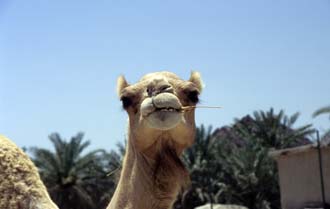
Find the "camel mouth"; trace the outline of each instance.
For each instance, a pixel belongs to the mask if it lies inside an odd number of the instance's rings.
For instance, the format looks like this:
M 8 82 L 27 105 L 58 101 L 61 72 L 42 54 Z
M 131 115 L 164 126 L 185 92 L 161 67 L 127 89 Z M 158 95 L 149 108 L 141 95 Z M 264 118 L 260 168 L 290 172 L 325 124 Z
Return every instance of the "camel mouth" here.
M 170 93 L 162 93 L 153 97 L 149 97 L 144 100 L 141 105 L 141 113 L 142 117 L 146 120 L 150 128 L 158 129 L 163 130 L 168 130 L 173 128 L 177 126 L 182 120 L 182 106 L 178 98 L 174 94 Z
M 157 110 L 149 114 L 145 119 L 146 120 L 149 127 L 154 129 L 163 130 L 169 130 L 175 128 L 182 120 L 182 114 L 179 112 L 173 109 L 170 110 L 163 108 L 157 111 Z
M 154 112 L 160 111 L 161 112 L 181 112 L 181 109 L 179 109 L 172 107 L 163 107 L 161 108 L 156 108 Z
M 182 106 L 177 96 L 171 93 L 162 93 L 153 97 L 149 97 L 145 99 L 144 100 L 141 104 L 141 105 L 140 109 L 143 117 L 146 117 L 153 113 L 158 112 L 177 112 L 177 113 L 181 112 L 182 108 Z

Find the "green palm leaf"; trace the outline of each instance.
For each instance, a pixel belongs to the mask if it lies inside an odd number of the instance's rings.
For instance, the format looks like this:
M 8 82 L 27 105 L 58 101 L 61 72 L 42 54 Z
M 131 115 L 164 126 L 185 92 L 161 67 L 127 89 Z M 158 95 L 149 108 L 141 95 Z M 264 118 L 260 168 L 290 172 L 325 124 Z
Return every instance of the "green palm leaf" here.
M 84 133 L 79 133 L 68 141 L 64 139 L 57 133 L 53 133 L 48 137 L 53 144 L 55 151 L 34 147 L 29 150 L 32 152 L 34 162 L 39 169 L 41 176 L 51 195 L 54 200 L 61 209 L 69 209 L 73 208 L 86 209 L 103 208 L 105 200 L 101 197 L 107 193 L 110 189 L 114 187 L 114 179 L 106 176 L 109 171 L 107 168 L 111 162 L 105 150 L 99 149 L 83 154 L 86 149 L 90 145 L 90 141 L 83 141 Z
M 330 114 L 330 106 L 326 106 L 324 107 L 323 107 L 317 110 L 313 113 L 313 117 L 316 117 L 322 114 Z

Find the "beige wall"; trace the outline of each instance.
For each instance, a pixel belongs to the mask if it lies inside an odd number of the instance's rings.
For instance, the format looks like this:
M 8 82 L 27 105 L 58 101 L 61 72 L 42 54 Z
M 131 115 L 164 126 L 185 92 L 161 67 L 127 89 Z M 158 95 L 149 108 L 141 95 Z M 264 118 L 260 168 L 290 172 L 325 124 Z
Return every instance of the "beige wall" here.
M 282 209 L 303 209 L 304 203 L 309 202 L 314 202 L 316 201 L 321 202 L 322 199 L 321 194 L 320 178 L 319 169 L 318 154 L 316 149 L 309 149 L 307 151 L 284 156 L 280 156 L 277 160 L 278 164 L 280 181 L 281 197 Z M 322 149 L 323 166 L 323 170 L 325 186 L 325 191 L 326 201 L 330 204 L 330 148 L 328 147 Z

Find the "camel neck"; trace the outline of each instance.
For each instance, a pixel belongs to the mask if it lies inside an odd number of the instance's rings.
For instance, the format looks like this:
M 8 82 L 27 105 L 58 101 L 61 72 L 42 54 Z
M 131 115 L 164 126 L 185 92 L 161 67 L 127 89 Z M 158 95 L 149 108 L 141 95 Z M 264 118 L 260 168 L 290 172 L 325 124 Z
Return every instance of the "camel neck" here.
M 131 138 L 127 145 L 126 152 L 120 177 L 115 193 L 107 209 L 167 209 L 171 208 L 177 194 L 182 186 L 182 181 L 186 176 L 186 172 L 183 166 L 177 162 L 179 160 L 175 152 L 169 148 L 165 148 L 165 152 L 157 153 L 155 159 L 150 158 L 136 150 L 136 149 Z

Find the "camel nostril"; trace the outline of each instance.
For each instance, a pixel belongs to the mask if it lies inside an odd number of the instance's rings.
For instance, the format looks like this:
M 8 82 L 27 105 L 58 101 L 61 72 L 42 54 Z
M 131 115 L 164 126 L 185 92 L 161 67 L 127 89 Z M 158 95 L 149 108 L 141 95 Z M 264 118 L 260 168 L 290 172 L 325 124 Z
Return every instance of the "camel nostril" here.
M 164 92 L 172 87 L 169 85 L 164 85 L 159 88 L 160 92 Z
M 146 91 L 147 91 L 148 96 L 152 96 L 154 91 L 154 88 L 150 87 L 148 87 Z
M 169 93 L 173 93 L 173 89 L 171 85 L 165 84 L 166 85 L 162 85 L 155 87 L 149 87 L 146 89 L 148 96 L 150 96 L 151 97 L 161 93 L 165 93 L 165 92 Z
M 165 92 L 169 93 L 173 93 L 173 89 L 171 85 L 166 85 L 168 84 L 164 85 L 160 87 L 159 88 L 159 93 L 165 93 Z

